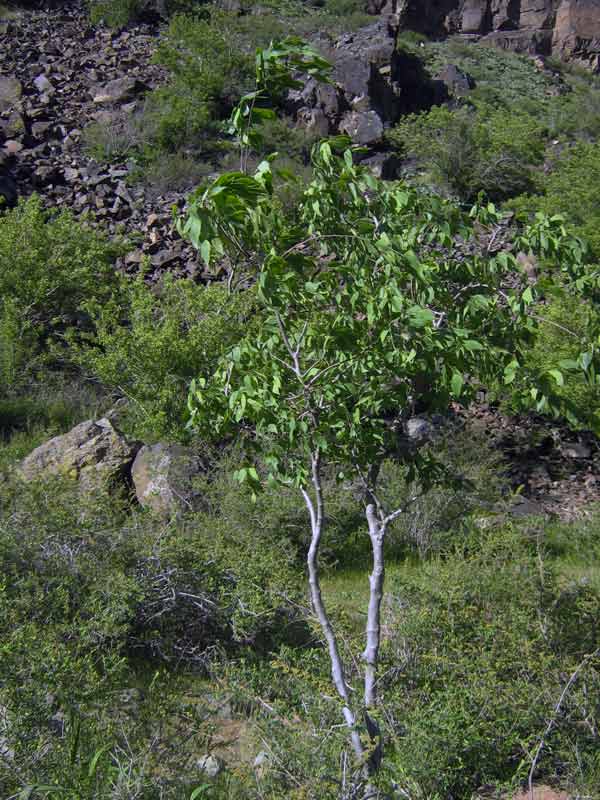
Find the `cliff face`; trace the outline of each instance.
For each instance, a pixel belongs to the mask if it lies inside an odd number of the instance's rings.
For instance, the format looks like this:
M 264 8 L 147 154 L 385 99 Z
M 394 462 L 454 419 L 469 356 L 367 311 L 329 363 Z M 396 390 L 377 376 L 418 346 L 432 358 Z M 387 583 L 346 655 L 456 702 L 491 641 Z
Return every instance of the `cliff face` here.
M 462 34 L 480 37 L 503 48 L 535 54 L 550 55 L 577 61 L 596 71 L 600 71 L 600 0 L 390 0 L 384 10 L 395 14 L 401 28 L 408 28 L 430 35 Z

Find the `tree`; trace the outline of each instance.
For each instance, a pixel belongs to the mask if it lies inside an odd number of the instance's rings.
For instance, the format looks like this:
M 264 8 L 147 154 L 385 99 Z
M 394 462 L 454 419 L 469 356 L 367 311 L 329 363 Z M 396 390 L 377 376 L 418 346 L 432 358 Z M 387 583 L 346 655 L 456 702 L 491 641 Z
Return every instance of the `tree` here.
M 584 291 L 597 277 L 581 263 L 585 253 L 579 241 L 567 238 L 559 218 L 540 217 L 524 231 L 513 230 L 494 206 L 476 207 L 466 216 L 453 204 L 399 184 L 381 182 L 356 163 L 348 142 L 340 139 L 317 144 L 313 153 L 314 176 L 293 212 L 286 216 L 273 199 L 271 162 L 263 162 L 252 177 L 241 172 L 224 174 L 193 198 L 180 229 L 192 238 L 207 263 L 222 253 L 255 277 L 262 324 L 229 351 L 211 378 L 194 382 L 188 399 L 194 427 L 215 434 L 243 433 L 250 449 L 260 455 L 264 470 L 254 462 L 240 469 L 237 477 L 258 491 L 263 480 L 296 486 L 308 510 L 311 534 L 307 562 L 311 602 L 328 648 L 333 678 L 357 763 L 355 791 L 369 797 L 378 797 L 377 775 L 383 752 L 377 713 L 377 672 L 381 635 L 380 622 L 385 573 L 384 544 L 389 527 L 405 510 L 386 506 L 379 480 L 380 467 L 387 457 L 401 460 L 425 483 L 442 479 L 440 467 L 410 441 L 408 421 L 418 409 L 447 409 L 450 402 L 467 403 L 482 384 L 499 377 L 509 383 L 521 369 L 520 350 L 535 333 L 538 319 L 529 313 L 536 296 L 514 254 L 520 250 L 536 252 L 560 265 L 568 279 Z M 338 641 L 322 597 L 319 576 L 319 551 L 326 524 L 326 501 L 323 478 L 326 472 L 356 483 L 361 497 L 372 554 L 364 653 L 364 692 L 358 708 L 351 698 Z M 559 409 L 551 387 L 563 378 L 554 368 L 536 377 L 531 396 L 540 409 Z

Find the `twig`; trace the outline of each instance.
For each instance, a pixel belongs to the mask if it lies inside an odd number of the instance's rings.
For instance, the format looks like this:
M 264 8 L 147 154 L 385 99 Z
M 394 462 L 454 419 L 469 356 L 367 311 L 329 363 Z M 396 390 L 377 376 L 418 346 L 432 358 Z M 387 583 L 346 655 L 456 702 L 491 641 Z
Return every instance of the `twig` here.
M 533 779 L 536 767 L 547 737 L 550 733 L 555 724 L 562 705 L 570 689 L 583 669 L 589 661 L 593 659 L 600 654 L 600 646 L 592 653 L 585 656 L 569 678 L 565 685 L 544 732 L 538 743 L 529 773 L 528 778 L 528 784 L 529 800 L 534 800 L 533 785 Z

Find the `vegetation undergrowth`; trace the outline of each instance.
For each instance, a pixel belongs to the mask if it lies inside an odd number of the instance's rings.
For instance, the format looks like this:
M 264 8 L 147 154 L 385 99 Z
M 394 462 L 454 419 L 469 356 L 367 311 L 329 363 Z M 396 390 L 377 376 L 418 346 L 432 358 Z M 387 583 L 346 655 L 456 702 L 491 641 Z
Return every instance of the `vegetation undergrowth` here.
M 577 186 L 595 169 L 594 108 L 577 127 L 562 114 L 591 96 L 593 82 L 564 71 L 571 94 L 553 95 L 556 81 L 522 58 L 455 42 L 438 44 L 405 35 L 400 45 L 422 51 L 432 71 L 450 54 L 479 84 L 466 101 L 405 119 L 389 136 L 407 155 L 414 147 L 423 167 L 418 191 L 408 182 L 384 184 L 363 171 L 345 140 L 315 145 L 280 117 L 280 90 L 295 84 L 269 48 L 263 52 L 261 84 L 249 54 L 299 17 L 308 28 L 354 11 L 353 3 L 331 2 L 320 13 L 290 5 L 243 16 L 213 10 L 173 17 L 160 55 L 173 81 L 148 100 L 132 145 L 142 169 L 152 169 L 165 152 L 209 176 L 216 162 L 235 171 L 205 183 L 193 194 L 180 227 L 221 282 L 206 286 L 167 277 L 155 285 L 116 276 L 113 264 L 119 248 L 66 213 L 53 217 L 34 197 L 0 219 L 0 794 L 12 800 L 179 800 L 248 798 L 346 800 L 362 792 L 412 800 L 470 800 L 482 790 L 508 794 L 531 778 L 593 800 L 598 797 L 600 704 L 600 518 L 591 514 L 579 523 L 510 520 L 504 468 L 481 431 L 461 428 L 447 406 L 474 398 L 487 379 L 508 407 L 537 406 L 598 428 L 595 188 L 588 184 L 581 214 L 571 207 Z M 99 416 L 120 396 L 129 401 L 120 423 L 129 436 L 203 447 L 205 471 L 194 478 L 202 509 L 160 517 L 138 507 L 126 482 L 119 493 L 99 486 L 90 494 L 69 479 L 23 481 L 15 467 L 31 448 L 85 418 Z M 319 524 L 295 498 L 312 490 L 323 495 L 322 594 L 334 629 L 361 748 L 359 765 L 331 683 L 330 643 L 311 609 L 303 567 Z M 388 583 L 381 591 L 376 702 L 357 700 L 364 679 L 365 602 L 374 590 L 364 571 L 378 535 L 388 563 Z M 282 46 L 292 65 L 325 77 L 327 66 L 313 51 L 289 39 Z M 301 180 L 278 191 L 277 162 L 265 157 L 278 141 Z M 591 249 L 567 234 L 589 234 Z M 564 212 L 564 220 L 531 214 Z M 383 518 L 383 507 L 404 512 Z

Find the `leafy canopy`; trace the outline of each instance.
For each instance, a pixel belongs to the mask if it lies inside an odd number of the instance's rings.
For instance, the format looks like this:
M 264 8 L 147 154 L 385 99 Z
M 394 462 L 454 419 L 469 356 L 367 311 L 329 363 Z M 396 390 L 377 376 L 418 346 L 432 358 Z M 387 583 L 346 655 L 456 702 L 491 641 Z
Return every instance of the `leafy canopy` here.
M 540 411 L 562 409 L 552 387 L 564 379 L 556 368 L 537 375 L 524 375 L 520 351 L 537 331 L 537 317 L 530 312 L 537 298 L 514 254 L 520 251 L 535 252 L 561 266 L 565 279 L 583 291 L 597 280 L 594 272 L 582 265 L 584 251 L 580 241 L 567 237 L 560 218 L 539 217 L 520 232 L 512 229 L 492 204 L 462 214 L 454 204 L 399 184 L 381 182 L 355 163 L 350 148 L 337 156 L 334 149 L 345 142 L 335 141 L 318 144 L 313 153 L 314 176 L 293 213 L 284 218 L 270 201 L 273 181 L 269 162 L 262 162 L 254 176 L 232 173 L 219 177 L 191 207 L 185 227 L 207 262 L 225 250 L 233 260 L 257 271 L 257 294 L 265 315 L 262 326 L 229 351 L 212 378 L 196 380 L 189 395 L 193 424 L 220 435 L 240 427 L 252 432 L 252 441 L 265 451 L 272 477 L 304 486 L 308 479 L 308 454 L 317 452 L 331 462 L 351 466 L 365 473 L 388 452 L 398 448 L 403 419 L 418 409 L 446 408 L 451 401 L 467 402 L 481 384 L 499 376 L 510 383 L 517 373 L 537 383 L 530 393 Z M 254 470 L 242 470 L 240 476 L 256 484 L 258 476 Z

